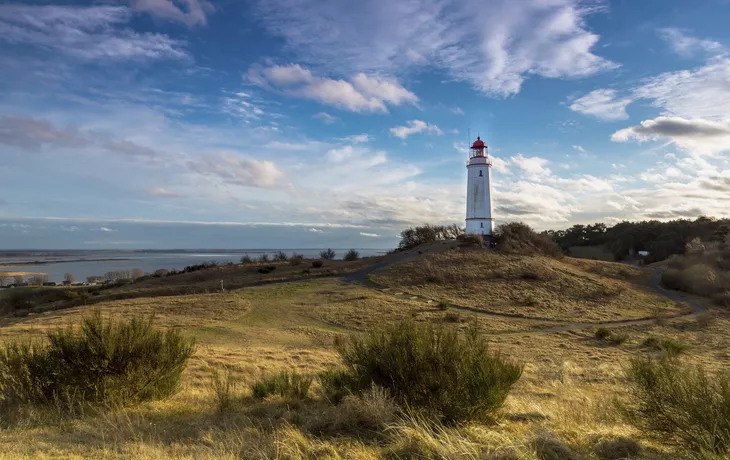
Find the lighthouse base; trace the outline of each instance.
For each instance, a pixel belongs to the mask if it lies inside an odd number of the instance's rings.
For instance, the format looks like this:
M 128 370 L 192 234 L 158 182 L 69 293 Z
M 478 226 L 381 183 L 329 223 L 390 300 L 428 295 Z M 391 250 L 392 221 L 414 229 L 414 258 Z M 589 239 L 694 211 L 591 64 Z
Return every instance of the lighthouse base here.
M 494 223 L 493 219 L 479 218 L 471 218 L 466 220 L 466 229 L 465 233 L 468 235 L 473 234 L 485 236 L 492 236 L 494 232 Z

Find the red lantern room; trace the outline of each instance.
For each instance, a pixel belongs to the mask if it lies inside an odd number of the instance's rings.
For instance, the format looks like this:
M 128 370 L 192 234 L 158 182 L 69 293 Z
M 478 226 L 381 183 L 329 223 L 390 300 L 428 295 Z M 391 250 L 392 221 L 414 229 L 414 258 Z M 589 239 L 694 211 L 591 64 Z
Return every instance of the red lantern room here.
M 476 140 L 471 147 L 471 158 L 476 157 L 485 157 L 487 153 L 487 145 L 481 140 L 479 135 Z

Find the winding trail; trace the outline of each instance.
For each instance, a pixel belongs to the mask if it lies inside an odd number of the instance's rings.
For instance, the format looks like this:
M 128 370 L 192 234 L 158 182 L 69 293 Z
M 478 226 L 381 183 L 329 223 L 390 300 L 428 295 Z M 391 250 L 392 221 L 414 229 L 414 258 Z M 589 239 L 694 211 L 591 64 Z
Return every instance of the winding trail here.
M 504 319 L 517 319 L 523 322 L 546 327 L 521 331 L 490 332 L 486 335 L 518 335 L 554 333 L 603 327 L 608 328 L 649 325 L 656 323 L 656 318 L 644 318 L 628 320 L 620 320 L 604 322 L 565 322 L 547 318 L 528 317 L 517 314 L 498 313 L 467 306 L 457 305 L 450 303 L 449 308 L 458 311 L 468 312 L 482 316 Z M 374 282 L 367 276 L 380 269 L 411 260 L 419 255 L 437 248 L 445 243 L 436 243 L 403 253 L 399 256 L 373 265 L 341 277 L 346 281 L 354 283 L 386 293 L 405 296 L 415 300 L 421 300 L 428 304 L 437 304 L 436 300 L 427 298 L 423 296 L 410 294 L 403 291 L 397 291 Z M 694 318 L 699 315 L 708 312 L 706 308 L 694 300 L 689 299 L 677 292 L 668 290 L 660 286 L 661 276 L 666 268 L 658 268 L 650 279 L 648 287 L 657 293 L 675 301 L 689 305 L 693 311 L 685 314 L 680 314 L 665 318 L 669 320 Z

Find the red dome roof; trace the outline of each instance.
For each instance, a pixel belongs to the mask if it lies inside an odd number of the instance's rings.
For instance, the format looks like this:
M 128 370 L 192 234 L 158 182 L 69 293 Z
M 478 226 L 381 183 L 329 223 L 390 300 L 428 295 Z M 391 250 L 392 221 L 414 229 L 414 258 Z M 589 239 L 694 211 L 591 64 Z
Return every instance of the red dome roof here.
M 478 136 L 477 140 L 474 142 L 471 148 L 474 149 L 479 149 L 486 148 L 486 147 L 485 143 L 481 140 L 479 136 Z

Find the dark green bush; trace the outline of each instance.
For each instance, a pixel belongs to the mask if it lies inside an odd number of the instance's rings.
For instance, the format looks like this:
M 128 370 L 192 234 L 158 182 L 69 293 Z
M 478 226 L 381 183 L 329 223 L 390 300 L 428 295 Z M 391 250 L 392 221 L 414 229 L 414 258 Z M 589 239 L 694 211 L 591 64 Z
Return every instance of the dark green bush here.
M 266 266 L 258 268 L 257 271 L 259 273 L 263 274 L 267 274 L 273 272 L 278 267 L 271 265 L 270 266 Z
M 315 268 L 320 268 L 323 266 L 323 262 L 320 260 L 316 260 L 312 261 L 312 267 Z
M 175 330 L 161 331 L 153 329 L 151 318 L 135 317 L 126 322 L 103 319 L 100 312 L 83 319 L 80 328 L 69 327 L 49 332 L 48 343 L 5 344 L 0 350 L 0 401 L 3 405 L 26 404 L 43 405 L 54 404 L 61 400 L 76 404 L 91 403 L 118 404 L 160 399 L 175 393 L 188 359 L 194 351 L 194 340 L 185 337 Z
M 669 356 L 676 356 L 684 352 L 687 348 L 685 344 L 669 339 L 660 339 L 656 337 L 649 337 L 643 341 L 642 345 L 655 351 L 664 353 Z
M 701 367 L 689 366 L 674 358 L 664 356 L 660 359 L 633 359 L 626 371 L 629 383 L 627 399 L 622 402 L 620 406 L 627 419 L 641 430 L 663 441 L 674 441 L 694 452 L 702 451 L 727 455 L 730 451 L 730 374 L 721 372 L 714 375 L 709 374 Z
M 346 254 L 344 257 L 345 262 L 346 261 L 354 261 L 359 259 L 360 258 L 359 253 L 358 251 L 354 249 L 350 249 Z
M 303 399 L 307 397 L 313 378 L 309 375 L 300 374 L 295 371 L 290 372 L 286 370 L 260 379 L 251 386 L 253 397 L 262 399 L 272 395 L 276 395 L 287 398 Z
M 502 252 L 532 255 L 537 254 L 553 257 L 561 257 L 563 253 L 559 246 L 549 236 L 537 233 L 530 227 L 526 224 L 519 222 L 512 222 L 504 224 L 498 226 L 495 231 L 495 240 L 496 248 Z
M 444 301 L 440 301 L 437 306 L 438 306 L 439 309 L 443 311 L 448 310 L 451 304 L 447 302 Z
M 467 333 L 460 333 L 455 330 L 407 321 L 399 324 L 385 325 L 374 329 L 363 336 L 352 336 L 349 342 L 338 347 L 344 364 L 344 372 L 350 376 L 340 379 L 347 382 L 353 393 L 359 393 L 368 389 L 374 384 L 385 388 L 403 405 L 421 411 L 446 423 L 475 419 L 485 419 L 503 404 L 512 386 L 522 375 L 522 366 L 490 352 L 486 342 L 474 327 Z
M 336 255 L 335 251 L 330 248 L 327 249 L 320 252 L 320 258 L 324 260 L 331 260 L 335 259 Z
M 457 239 L 463 236 L 465 229 L 456 224 L 446 225 L 430 225 L 426 225 L 413 227 L 405 229 L 401 233 L 401 240 L 399 244 L 399 249 L 409 249 L 423 244 L 436 242 L 436 241 Z
M 612 344 L 617 345 L 624 343 L 628 338 L 628 334 L 618 333 L 614 332 L 609 329 L 604 327 L 599 327 L 596 331 L 594 335 L 598 340 L 604 341 Z
M 326 398 L 334 404 L 338 404 L 347 396 L 352 395 L 352 390 L 356 385 L 352 374 L 346 370 L 341 368 L 336 368 L 323 371 L 318 374 L 317 377 Z

